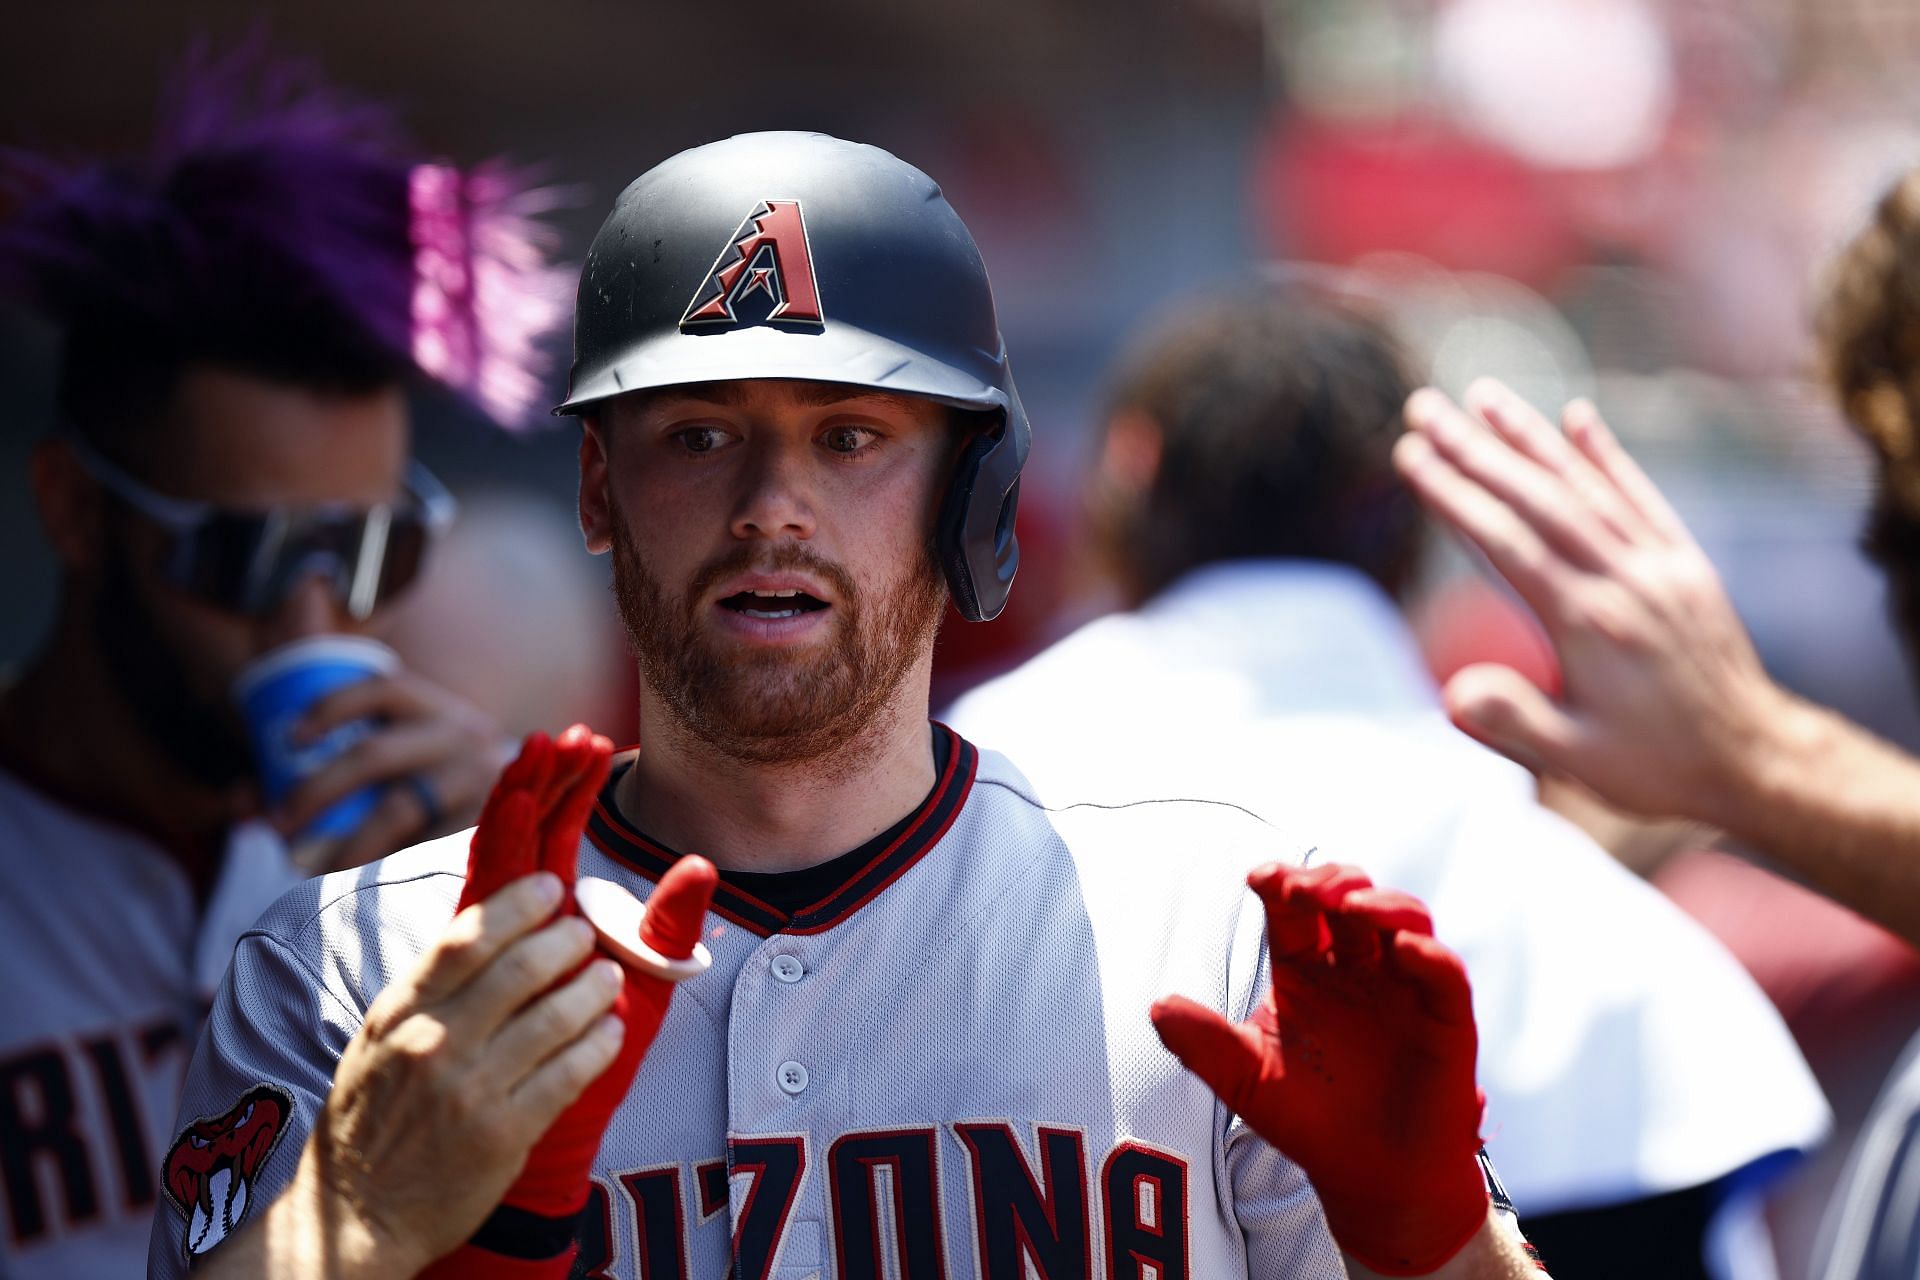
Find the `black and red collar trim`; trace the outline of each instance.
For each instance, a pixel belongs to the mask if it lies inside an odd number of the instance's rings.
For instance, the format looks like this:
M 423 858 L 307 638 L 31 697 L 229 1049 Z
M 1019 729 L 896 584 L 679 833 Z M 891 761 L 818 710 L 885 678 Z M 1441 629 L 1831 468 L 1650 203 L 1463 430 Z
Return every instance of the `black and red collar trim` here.
M 834 927 L 876 897 L 924 856 L 947 833 L 969 794 L 978 766 L 978 751 L 953 730 L 936 722 L 933 732 L 946 736 L 945 765 L 926 799 L 908 817 L 868 843 L 873 853 L 827 897 L 790 915 L 723 880 L 716 892 L 710 910 L 765 937 L 774 933 L 812 934 Z M 600 851 L 655 883 L 681 854 L 652 839 L 621 815 L 614 801 L 614 790 L 626 767 L 617 766 L 598 798 L 587 825 L 587 836 Z

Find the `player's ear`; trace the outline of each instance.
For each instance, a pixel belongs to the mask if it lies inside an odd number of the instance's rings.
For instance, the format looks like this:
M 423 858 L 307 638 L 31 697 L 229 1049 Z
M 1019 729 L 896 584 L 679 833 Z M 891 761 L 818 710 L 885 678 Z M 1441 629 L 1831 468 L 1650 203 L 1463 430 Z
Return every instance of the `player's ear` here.
M 580 478 L 578 501 L 579 518 L 587 550 L 593 554 L 604 554 L 612 548 L 612 504 L 608 492 L 609 468 L 604 436 L 605 418 L 597 413 L 581 417 L 582 435 L 579 454 Z
M 63 569 L 70 573 L 87 572 L 101 561 L 106 496 L 100 485 L 91 478 L 71 448 L 63 441 L 49 437 L 38 442 L 29 456 L 28 479 L 41 523 Z
M 1160 468 L 1164 447 L 1164 434 L 1158 422 L 1139 409 L 1124 409 L 1115 413 L 1106 426 L 1096 470 L 1097 482 L 1104 488 L 1137 504 L 1152 489 Z

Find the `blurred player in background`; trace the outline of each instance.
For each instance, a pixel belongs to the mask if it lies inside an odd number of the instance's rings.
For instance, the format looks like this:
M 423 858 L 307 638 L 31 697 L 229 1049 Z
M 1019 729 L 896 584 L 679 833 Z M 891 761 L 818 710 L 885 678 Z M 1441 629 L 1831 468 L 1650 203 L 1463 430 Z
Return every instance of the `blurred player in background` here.
M 417 167 L 378 111 L 334 95 L 301 68 L 273 66 L 251 45 L 224 58 L 193 57 L 171 93 L 150 154 L 130 162 L 68 164 L 12 153 L 4 171 L 17 205 L 0 230 L 0 287 L 64 327 L 54 432 L 34 450 L 29 481 L 61 573 L 60 605 L 48 638 L 0 697 L 0 852 L 10 884 L 0 911 L 0 1162 L 7 1229 L 0 1237 L 0 1271 L 11 1277 L 140 1275 L 179 1086 L 198 1026 L 240 931 L 303 872 L 290 862 L 285 839 L 340 797 L 372 783 L 385 788 L 369 819 L 329 850 L 330 862 L 349 866 L 472 819 L 503 758 L 501 731 L 474 707 L 403 670 L 347 688 L 311 711 L 307 731 L 370 718 L 373 731 L 264 814 L 231 685 L 240 669 L 265 650 L 304 636 L 371 633 L 419 570 L 449 500 L 410 459 L 407 387 L 422 367 L 444 374 L 504 418 L 518 415 L 535 380 L 523 363 L 530 340 L 557 312 L 533 228 L 510 206 L 491 246 L 470 257 L 458 234 L 485 211 L 468 194 L 515 201 L 505 175 Z M 504 242 L 517 260 L 489 261 Z M 473 276 L 449 282 L 448 262 Z
M 1554 700 L 1504 666 L 1468 667 L 1445 688 L 1450 716 L 1468 733 L 1544 772 L 1569 776 L 1624 810 L 1710 822 L 1844 904 L 1920 944 L 1920 762 L 1837 715 L 1789 694 L 1769 679 L 1711 564 L 1672 509 L 1586 401 L 1567 406 L 1558 427 L 1498 383 L 1472 387 L 1463 410 L 1432 390 L 1411 398 L 1395 461 L 1425 501 L 1478 548 L 1536 612 L 1553 640 L 1564 672 L 1564 693 Z M 1845 414 L 1872 447 L 1878 478 L 1863 544 L 1888 575 L 1895 621 L 1911 654 L 1920 654 L 1920 275 L 1920 174 L 1910 174 L 1881 200 L 1871 222 L 1839 258 L 1821 317 L 1827 371 Z M 1814 1273 L 1832 1280 L 1910 1280 L 1920 1273 L 1920 1048 L 1917 1044 L 1896 1069 L 1854 1149 L 1846 1180 L 1814 1259 Z
M 1201 297 L 1147 328 L 1120 357 L 1085 501 L 1092 537 L 1129 610 L 1092 622 L 1017 670 L 960 698 L 948 722 L 1019 761 L 1043 797 L 1122 795 L 1149 779 L 1179 794 L 1236 801 L 1319 841 L 1323 851 L 1429 902 L 1440 937 L 1462 953 L 1474 978 L 1491 1151 L 1541 1253 L 1561 1276 L 1702 1276 L 1709 1225 L 1766 1161 L 1808 1149 L 1824 1132 L 1825 1104 L 1790 1036 L 1753 982 L 1697 925 L 1532 798 L 1531 779 L 1449 728 L 1398 605 L 1413 585 L 1424 533 L 1417 501 L 1391 468 L 1400 407 L 1413 387 L 1394 343 L 1370 307 L 1301 278 Z M 1720 1257 L 1717 1274 L 1763 1274 Z

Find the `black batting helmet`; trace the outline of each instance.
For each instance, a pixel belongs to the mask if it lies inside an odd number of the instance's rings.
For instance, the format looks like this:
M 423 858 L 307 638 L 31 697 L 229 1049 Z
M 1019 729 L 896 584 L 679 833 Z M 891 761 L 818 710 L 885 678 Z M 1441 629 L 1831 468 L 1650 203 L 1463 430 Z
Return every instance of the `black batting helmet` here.
M 1013 526 L 1020 474 L 1030 447 L 1030 428 L 1012 379 L 984 264 L 969 232 L 931 178 L 883 150 L 819 134 L 772 132 L 742 135 L 679 153 L 638 178 L 622 193 L 587 254 L 577 297 L 574 357 L 567 400 L 554 411 L 570 415 L 629 391 L 692 383 L 765 378 L 802 379 L 866 387 L 999 414 L 1000 426 L 971 441 L 958 461 L 938 517 L 935 545 L 957 608 L 969 620 L 993 619 L 1004 607 L 1019 559 Z

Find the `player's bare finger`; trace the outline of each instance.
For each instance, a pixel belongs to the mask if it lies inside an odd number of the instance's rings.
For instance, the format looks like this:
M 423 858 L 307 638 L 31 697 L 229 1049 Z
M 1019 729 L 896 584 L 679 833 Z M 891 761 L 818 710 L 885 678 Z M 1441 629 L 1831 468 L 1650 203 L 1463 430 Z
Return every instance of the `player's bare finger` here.
M 1592 571 L 1606 571 L 1611 564 L 1614 542 L 1601 535 L 1599 520 L 1574 501 L 1572 492 L 1563 480 L 1482 427 L 1437 392 L 1431 396 L 1417 395 L 1409 401 L 1408 420 L 1421 422 L 1420 433 L 1448 463 L 1514 514 L 1534 535 L 1571 564 Z
M 587 1031 L 536 1067 L 510 1092 L 508 1105 L 523 1119 L 527 1134 L 543 1133 L 564 1110 L 580 1097 L 581 1093 L 615 1061 L 627 1031 L 618 1016 L 607 1015 L 595 1021 Z
M 1462 668 L 1449 679 L 1443 690 L 1443 701 L 1451 721 L 1464 732 L 1538 774 L 1561 773 L 1579 776 L 1579 759 L 1586 740 L 1580 722 L 1519 672 L 1499 664 L 1478 663 Z
M 392 719 L 411 718 L 425 713 L 432 705 L 430 697 L 418 680 L 404 673 L 373 676 L 335 690 L 317 700 L 310 706 L 293 732 L 296 741 L 310 741 L 343 724 L 378 717 Z
M 485 757 L 463 756 L 446 762 L 437 768 L 412 775 L 413 781 L 404 784 L 421 808 L 423 836 L 432 836 L 472 826 L 498 774 L 498 760 Z M 427 800 L 432 802 L 433 812 L 427 810 Z
M 1692 545 L 1693 540 L 1684 523 L 1652 481 L 1620 444 L 1593 404 L 1583 399 L 1571 402 L 1563 413 L 1563 427 L 1570 442 L 1606 476 L 1656 536 L 1673 545 Z
M 439 1003 L 463 989 L 509 946 L 552 918 L 566 892 L 557 878 L 542 872 L 516 879 L 483 900 L 459 912 L 438 939 L 423 954 L 407 987 L 418 1003 Z
M 443 1002 L 444 1016 L 464 1034 L 480 1039 L 491 1037 L 519 1009 L 578 968 L 593 952 L 594 936 L 591 926 L 577 916 L 565 915 L 506 946 L 461 989 Z
M 505 1085 L 517 1083 L 536 1067 L 585 1032 L 597 1018 L 611 1011 L 627 977 L 618 962 L 602 957 L 591 962 L 565 983 L 540 997 L 508 1019 L 495 1034 L 486 1052 L 487 1068 Z
M 470 743 L 465 731 L 452 721 L 425 720 L 387 725 L 367 735 L 290 790 L 280 807 L 279 819 L 296 831 L 337 801 L 363 787 L 428 770 L 469 749 Z
M 327 857 L 327 870 L 343 870 L 360 866 L 426 839 L 434 833 L 425 826 L 429 815 L 417 793 L 406 787 L 389 785 L 383 791 L 373 809 L 354 831 L 334 845 Z
M 1458 956 L 1432 937 L 1414 932 L 1392 934 L 1391 955 L 1394 967 L 1414 982 L 1423 1009 L 1436 1020 L 1455 1027 L 1470 1028 L 1474 1027 L 1471 991 L 1464 965 Z
M 1431 385 L 1414 390 L 1403 405 L 1402 420 L 1409 431 L 1428 434 L 1441 419 L 1457 420 L 1465 429 L 1483 431 L 1488 430 L 1479 420 L 1467 413 L 1445 393 Z
M 1598 535 L 1626 545 L 1633 542 L 1643 522 L 1596 467 L 1568 441 L 1562 430 L 1523 398 L 1495 379 L 1483 378 L 1476 381 L 1466 392 L 1466 405 L 1511 446 L 1559 478 L 1583 506 L 1599 521 Z
M 1469 386 L 1463 398 L 1463 407 L 1519 452 L 1551 471 L 1564 475 L 1576 465 L 1592 469 L 1572 448 L 1556 426 L 1525 399 L 1497 379 L 1482 377 Z
M 1556 617 L 1575 570 L 1503 503 L 1457 469 L 1422 435 L 1408 433 L 1397 442 L 1392 455 L 1397 470 L 1429 509 L 1474 545 L 1542 620 Z

